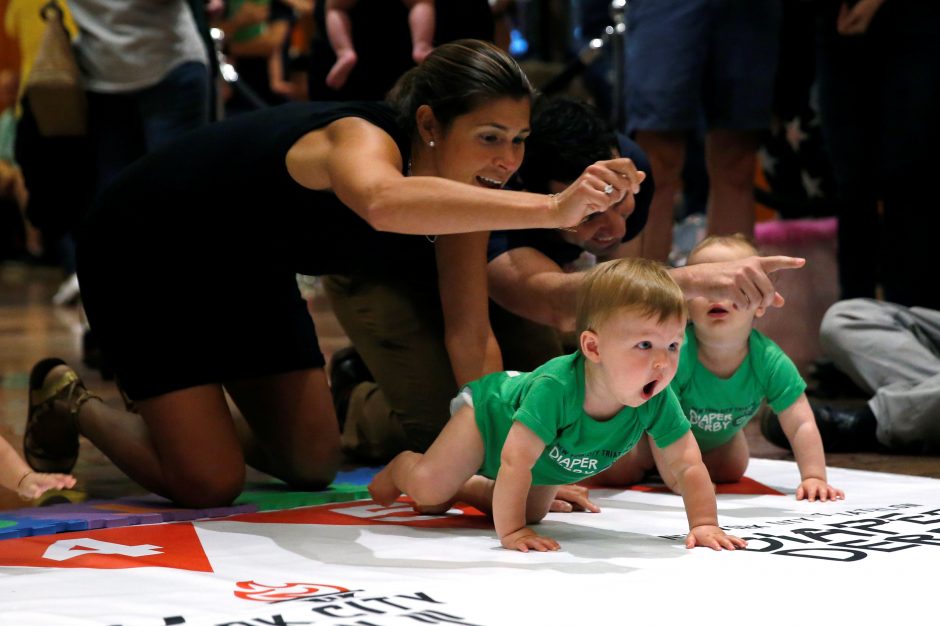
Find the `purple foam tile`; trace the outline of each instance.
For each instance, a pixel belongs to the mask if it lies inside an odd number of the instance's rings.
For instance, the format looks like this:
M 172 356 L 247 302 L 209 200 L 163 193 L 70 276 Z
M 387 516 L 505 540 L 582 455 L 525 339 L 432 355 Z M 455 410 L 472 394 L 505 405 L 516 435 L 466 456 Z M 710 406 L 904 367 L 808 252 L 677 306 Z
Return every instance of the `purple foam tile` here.
M 201 510 L 201 518 L 216 518 L 239 514 L 250 513 L 254 513 L 258 511 L 257 505 L 251 504 L 243 504 L 239 505 L 234 505 L 226 507 L 220 507 L 205 509 Z
M 99 529 L 109 527 L 117 527 L 135 525 L 133 516 L 111 514 L 102 512 L 83 512 L 79 518 L 88 524 L 87 529 Z
M 193 509 L 181 509 L 178 508 L 174 509 L 170 509 L 160 513 L 166 521 L 173 521 L 177 522 L 188 521 L 192 521 L 200 517 L 200 511 Z
M 136 525 L 133 518 L 131 517 L 103 516 L 101 519 L 104 528 L 111 528 L 124 527 Z
M 219 518 L 232 515 L 257 512 L 258 505 L 250 503 L 200 509 L 184 509 L 161 497 L 151 494 L 114 500 L 92 500 L 76 503 L 69 502 L 39 507 L 33 507 L 4 511 L 0 520 L 12 522 L 11 526 L 0 528 L 0 540 L 35 535 L 46 535 L 64 532 L 133 526 L 137 525 Z M 125 507 L 142 510 L 123 512 L 114 507 Z

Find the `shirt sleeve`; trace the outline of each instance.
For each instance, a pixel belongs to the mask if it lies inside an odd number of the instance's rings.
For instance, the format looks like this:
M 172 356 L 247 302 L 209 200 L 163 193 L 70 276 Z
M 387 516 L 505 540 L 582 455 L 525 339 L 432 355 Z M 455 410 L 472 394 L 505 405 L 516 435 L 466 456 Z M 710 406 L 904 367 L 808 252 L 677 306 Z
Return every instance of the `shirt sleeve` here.
M 765 394 L 769 405 L 778 414 L 788 408 L 799 398 L 806 388 L 806 384 L 792 360 L 771 340 L 765 337 L 766 345 L 763 351 L 765 362 Z
M 658 448 L 663 449 L 676 441 L 692 428 L 690 423 L 684 414 L 672 387 L 668 387 L 653 400 L 647 404 L 652 415 L 652 420 L 647 430 L 650 435 L 654 440 Z
M 555 440 L 564 423 L 564 417 L 566 413 L 564 401 L 565 397 L 563 385 L 557 380 L 547 377 L 540 377 L 532 383 L 519 407 L 513 415 L 511 420 L 520 422 L 530 428 L 547 445 Z

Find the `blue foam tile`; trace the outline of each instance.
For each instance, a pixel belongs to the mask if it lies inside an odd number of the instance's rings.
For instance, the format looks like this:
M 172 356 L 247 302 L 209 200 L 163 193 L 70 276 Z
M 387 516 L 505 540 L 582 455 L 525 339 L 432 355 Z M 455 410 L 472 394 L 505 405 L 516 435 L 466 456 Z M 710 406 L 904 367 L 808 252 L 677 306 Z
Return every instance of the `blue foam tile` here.
M 82 516 L 72 512 L 55 513 L 51 512 L 47 513 L 40 512 L 30 516 L 17 517 L 18 520 L 29 519 L 41 522 L 46 521 L 65 525 L 59 532 L 70 532 L 90 529 L 89 521 Z
M 348 471 L 342 471 L 338 472 L 332 484 L 368 485 L 374 477 L 383 467 L 379 466 L 377 467 L 361 467 Z
M 42 520 L 24 517 L 11 520 L 15 522 L 16 525 L 8 528 L 17 528 L 23 531 L 23 536 L 35 536 L 53 534 L 64 531 L 67 525 L 63 522 L 55 520 Z
M 0 528 L 0 540 L 5 539 L 9 539 L 20 538 L 26 536 L 23 529 L 19 528 L 16 526 L 9 526 Z

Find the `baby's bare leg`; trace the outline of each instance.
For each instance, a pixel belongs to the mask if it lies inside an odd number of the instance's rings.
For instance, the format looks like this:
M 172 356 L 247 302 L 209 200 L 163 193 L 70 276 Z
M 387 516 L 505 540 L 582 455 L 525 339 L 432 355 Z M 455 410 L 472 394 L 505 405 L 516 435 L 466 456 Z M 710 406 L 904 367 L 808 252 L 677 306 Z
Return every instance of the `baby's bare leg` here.
M 749 450 L 743 430 L 737 432 L 730 441 L 718 447 L 702 453 L 703 462 L 708 470 L 712 481 L 716 483 L 731 483 L 739 481 L 743 477 L 749 462 Z
M 476 508 L 487 515 L 491 515 L 492 509 L 493 490 L 495 485 L 495 481 L 480 475 L 473 475 L 460 488 L 454 497 L 447 501 L 438 505 L 415 506 L 416 510 L 423 514 L 443 514 L 458 502 L 462 502 Z
M 606 470 L 580 483 L 592 487 L 624 487 L 642 482 L 647 472 L 655 467 L 655 462 L 650 450 L 651 446 L 645 435 L 634 448 L 625 454 Z
M 383 506 L 388 506 L 395 502 L 401 494 L 402 490 L 396 480 L 396 476 L 410 473 L 415 465 L 423 455 L 413 452 L 407 451 L 399 454 L 390 461 L 372 480 L 368 486 L 368 490 L 374 501 Z
M 536 524 L 540 522 L 549 511 L 558 491 L 559 486 L 553 485 L 539 485 L 530 487 L 526 503 L 526 524 Z
M 421 511 L 443 506 L 451 501 L 465 482 L 478 470 L 483 458 L 483 442 L 476 424 L 472 407 L 464 406 L 454 414 L 440 434 L 425 454 L 407 452 L 399 454 L 373 480 L 368 489 L 377 502 L 386 506 L 392 503 L 402 492 L 411 497 Z

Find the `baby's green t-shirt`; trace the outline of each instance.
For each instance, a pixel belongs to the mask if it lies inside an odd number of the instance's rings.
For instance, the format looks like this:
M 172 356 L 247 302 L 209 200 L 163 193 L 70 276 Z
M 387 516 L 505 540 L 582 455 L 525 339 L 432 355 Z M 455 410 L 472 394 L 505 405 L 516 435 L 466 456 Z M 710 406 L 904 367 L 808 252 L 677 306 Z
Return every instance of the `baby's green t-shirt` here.
M 774 342 L 756 330 L 751 331 L 748 342 L 748 354 L 736 371 L 729 378 L 720 378 L 704 367 L 698 359 L 698 347 L 693 324 L 686 328 L 686 339 L 682 347 L 677 373 L 671 385 L 692 427 L 692 431 L 702 451 L 707 451 L 728 442 L 756 413 L 764 398 L 775 412 L 780 413 L 793 404 L 805 390 L 806 385 L 793 362 Z
M 526 424 L 547 446 L 532 469 L 533 485 L 558 485 L 574 483 L 602 471 L 635 446 L 644 433 L 648 431 L 660 449 L 672 444 L 689 430 L 689 425 L 673 392 L 667 388 L 639 407 L 625 407 L 609 420 L 599 421 L 584 413 L 584 356 L 579 352 L 553 359 L 530 373 L 500 372 L 488 375 L 467 385 L 471 391 L 477 424 L 484 442 L 485 458 L 480 471 L 482 475 L 495 479 L 499 468 L 502 446 L 514 421 Z

